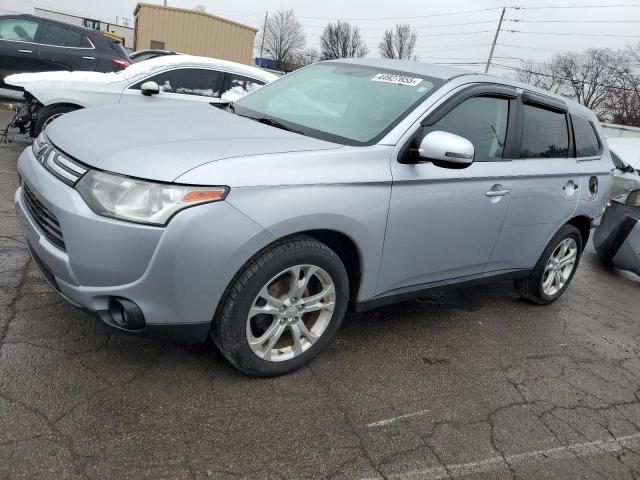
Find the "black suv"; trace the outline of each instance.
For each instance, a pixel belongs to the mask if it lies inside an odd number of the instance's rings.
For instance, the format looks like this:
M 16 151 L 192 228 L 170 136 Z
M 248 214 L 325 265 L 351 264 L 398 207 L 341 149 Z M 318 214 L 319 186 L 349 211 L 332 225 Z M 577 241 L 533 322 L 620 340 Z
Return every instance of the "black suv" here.
M 0 16 L 0 87 L 14 89 L 14 87 L 4 84 L 4 77 L 15 73 L 36 72 L 58 70 L 74 70 L 108 72 L 126 68 L 130 63 L 127 53 L 118 41 L 105 35 L 101 32 L 27 14 Z

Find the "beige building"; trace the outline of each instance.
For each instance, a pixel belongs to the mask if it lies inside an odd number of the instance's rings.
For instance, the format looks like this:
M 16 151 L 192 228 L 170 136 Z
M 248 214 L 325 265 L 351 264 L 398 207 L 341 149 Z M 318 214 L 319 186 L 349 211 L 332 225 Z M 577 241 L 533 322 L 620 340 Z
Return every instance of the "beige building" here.
M 164 49 L 189 54 L 217 58 L 247 64 L 252 64 L 253 49 L 257 29 L 207 13 L 193 10 L 139 3 L 135 10 L 135 49 Z

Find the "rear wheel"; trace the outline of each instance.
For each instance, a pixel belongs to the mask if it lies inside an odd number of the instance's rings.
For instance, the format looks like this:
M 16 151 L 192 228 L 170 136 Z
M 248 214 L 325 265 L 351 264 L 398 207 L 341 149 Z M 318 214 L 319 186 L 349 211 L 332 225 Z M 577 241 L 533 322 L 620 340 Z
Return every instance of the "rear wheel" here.
M 65 114 L 79 109 L 81 107 L 77 107 L 69 105 L 52 105 L 40 109 L 34 129 L 34 136 L 38 136 L 49 124 L 57 118 Z
M 529 277 L 525 279 L 519 279 L 514 282 L 517 293 L 524 299 L 535 304 L 544 305 L 552 303 L 562 295 L 570 283 L 578 266 L 583 247 L 581 234 L 577 228 L 571 225 L 564 225 L 549 243 Z
M 297 236 L 277 242 L 253 257 L 232 282 L 227 291 L 214 321 L 212 337 L 222 354 L 240 371 L 250 376 L 274 376 L 294 371 L 307 363 L 319 353 L 339 328 L 347 306 L 349 291 L 347 273 L 339 257 L 327 246 L 309 237 Z

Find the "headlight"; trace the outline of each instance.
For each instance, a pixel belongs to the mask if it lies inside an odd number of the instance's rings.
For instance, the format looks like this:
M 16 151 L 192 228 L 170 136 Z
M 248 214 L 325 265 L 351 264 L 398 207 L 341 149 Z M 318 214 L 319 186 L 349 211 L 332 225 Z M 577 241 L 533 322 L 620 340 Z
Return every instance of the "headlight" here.
M 32 150 L 35 156 L 38 157 L 45 149 L 48 146 L 49 142 L 44 133 L 43 131 L 34 141 L 32 145 Z
M 119 175 L 96 171 L 90 171 L 82 177 L 75 187 L 92 210 L 97 214 L 123 220 L 156 225 L 165 225 L 177 211 L 196 205 L 223 200 L 228 192 L 228 187 L 201 187 L 173 184 L 165 184 L 142 181 Z

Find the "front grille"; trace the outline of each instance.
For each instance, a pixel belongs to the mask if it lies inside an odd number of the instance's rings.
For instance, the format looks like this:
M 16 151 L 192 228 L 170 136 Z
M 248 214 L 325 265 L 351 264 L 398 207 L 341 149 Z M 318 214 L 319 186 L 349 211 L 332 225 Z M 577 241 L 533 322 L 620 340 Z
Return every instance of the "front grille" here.
M 49 211 L 37 198 L 29 188 L 23 181 L 22 188 L 22 198 L 27 209 L 31 217 L 38 226 L 40 230 L 49 241 L 61 250 L 65 250 L 65 245 L 61 229 L 58 221 L 54 214 Z
M 43 133 L 35 139 L 32 148 L 33 152 L 37 160 L 40 164 L 57 178 L 68 185 L 74 186 L 88 170 L 78 162 L 71 159 L 54 147 L 44 133 Z

